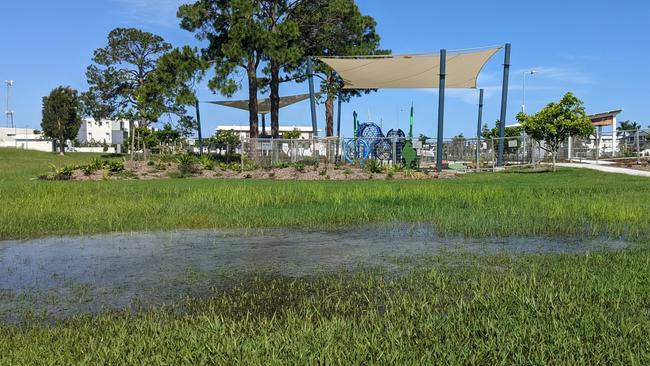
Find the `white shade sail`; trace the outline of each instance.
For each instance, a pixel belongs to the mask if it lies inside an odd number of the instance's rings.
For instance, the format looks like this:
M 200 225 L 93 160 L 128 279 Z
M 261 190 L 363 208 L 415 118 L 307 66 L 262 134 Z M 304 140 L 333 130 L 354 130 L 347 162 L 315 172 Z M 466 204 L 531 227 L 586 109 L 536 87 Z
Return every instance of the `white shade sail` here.
M 320 57 L 319 59 L 336 71 L 345 82 L 345 89 L 415 88 L 437 88 L 439 84 L 440 53 L 429 53 L 427 54 L 416 54 L 377 56 L 334 57 Z M 446 88 L 476 88 L 478 75 L 484 66 L 502 47 L 493 47 L 485 49 L 470 51 L 448 51 L 446 69 Z
M 235 100 L 233 101 L 211 101 L 207 103 L 216 104 L 229 107 L 249 111 L 249 100 Z M 280 98 L 280 109 L 296 103 L 300 102 L 309 98 L 309 94 L 302 94 L 300 95 L 288 96 Z M 270 99 L 267 98 L 263 99 L 258 99 L 258 113 L 263 114 L 269 114 L 271 111 L 271 106 Z

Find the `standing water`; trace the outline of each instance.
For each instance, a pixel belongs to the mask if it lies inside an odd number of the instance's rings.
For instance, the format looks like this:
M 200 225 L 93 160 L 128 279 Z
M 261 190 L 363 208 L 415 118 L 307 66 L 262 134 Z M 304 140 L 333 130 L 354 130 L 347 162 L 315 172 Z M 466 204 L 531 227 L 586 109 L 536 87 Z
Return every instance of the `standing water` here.
M 580 240 L 556 240 L 540 238 L 471 239 L 458 237 L 439 237 L 425 225 L 394 224 L 386 226 L 367 226 L 328 231 L 296 231 L 292 229 L 250 230 L 209 230 L 99 235 L 86 237 L 62 237 L 0 242 L 0 320 L 13 321 L 28 313 L 63 319 L 74 314 L 127 308 L 135 302 L 145 305 L 169 304 L 186 295 L 200 296 L 209 294 L 211 288 L 224 283 L 229 278 L 255 274 L 269 274 L 293 277 L 309 276 L 362 267 L 375 267 L 390 271 L 399 270 L 400 262 L 394 258 L 438 254 L 443 250 L 460 249 L 476 253 L 503 251 L 510 253 L 571 253 L 626 248 L 628 244 L 623 242 Z

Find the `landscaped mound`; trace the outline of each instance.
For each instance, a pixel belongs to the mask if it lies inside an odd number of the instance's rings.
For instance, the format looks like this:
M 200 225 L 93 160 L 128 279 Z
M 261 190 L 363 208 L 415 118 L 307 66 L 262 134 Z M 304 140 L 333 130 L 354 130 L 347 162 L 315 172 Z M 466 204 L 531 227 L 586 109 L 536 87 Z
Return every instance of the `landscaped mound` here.
M 304 180 L 390 180 L 451 178 L 455 177 L 457 173 L 438 173 L 405 169 L 401 166 L 383 166 L 375 161 L 370 161 L 363 166 L 359 165 L 323 164 L 314 159 L 304 159 L 295 163 L 282 163 L 269 167 L 262 168 L 257 164 L 247 159 L 231 162 L 219 161 L 209 156 L 197 157 L 185 154 L 176 156 L 159 156 L 146 161 L 104 160 L 95 157 L 86 165 L 65 166 L 60 168 L 53 165 L 50 173 L 39 177 L 44 180 L 77 180 L 82 181 L 91 180 L 140 179 L 145 180 L 175 178 L 249 179 Z

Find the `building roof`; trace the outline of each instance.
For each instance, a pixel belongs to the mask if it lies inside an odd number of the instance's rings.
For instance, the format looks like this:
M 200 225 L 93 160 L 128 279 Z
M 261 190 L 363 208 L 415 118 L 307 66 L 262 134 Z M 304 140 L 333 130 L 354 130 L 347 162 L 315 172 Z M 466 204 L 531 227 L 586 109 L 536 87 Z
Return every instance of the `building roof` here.
M 596 113 L 597 114 L 588 115 L 589 118 L 593 120 L 595 119 L 610 118 L 614 117 L 623 112 L 623 109 L 617 109 L 619 110 L 614 110 L 606 112 Z
M 222 130 L 227 130 L 225 131 L 231 130 L 237 132 L 250 132 L 250 125 L 224 125 L 222 126 L 217 126 L 217 131 Z M 295 128 L 301 132 L 308 133 L 314 132 L 311 126 L 290 126 L 284 125 L 286 126 L 280 126 L 279 129 L 280 132 L 286 132 L 293 131 Z

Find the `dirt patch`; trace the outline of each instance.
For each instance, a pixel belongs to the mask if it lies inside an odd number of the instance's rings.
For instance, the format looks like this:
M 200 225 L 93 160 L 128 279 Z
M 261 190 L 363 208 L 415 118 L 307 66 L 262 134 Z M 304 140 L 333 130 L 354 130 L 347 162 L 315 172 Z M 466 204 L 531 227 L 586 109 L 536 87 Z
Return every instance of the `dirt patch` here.
M 639 161 L 635 158 L 629 158 L 631 159 L 618 160 L 614 162 L 613 166 L 643 171 L 650 171 L 650 160 L 647 158 L 643 158 Z
M 400 171 L 392 171 L 388 169 L 380 173 L 371 173 L 359 167 L 330 165 L 326 166 L 310 166 L 258 169 L 241 171 L 216 167 L 212 169 L 204 169 L 198 164 L 193 165 L 190 172 L 181 173 L 178 163 L 173 162 L 158 162 L 126 161 L 124 165 L 124 170 L 119 172 L 111 172 L 105 168 L 91 173 L 85 172 L 81 169 L 74 169 L 68 180 L 81 181 L 122 180 L 149 180 L 183 178 L 228 179 L 287 180 L 324 181 L 330 180 L 334 181 L 379 180 L 408 180 L 449 179 L 464 174 L 459 172 L 445 172 L 441 173 L 408 170 Z

